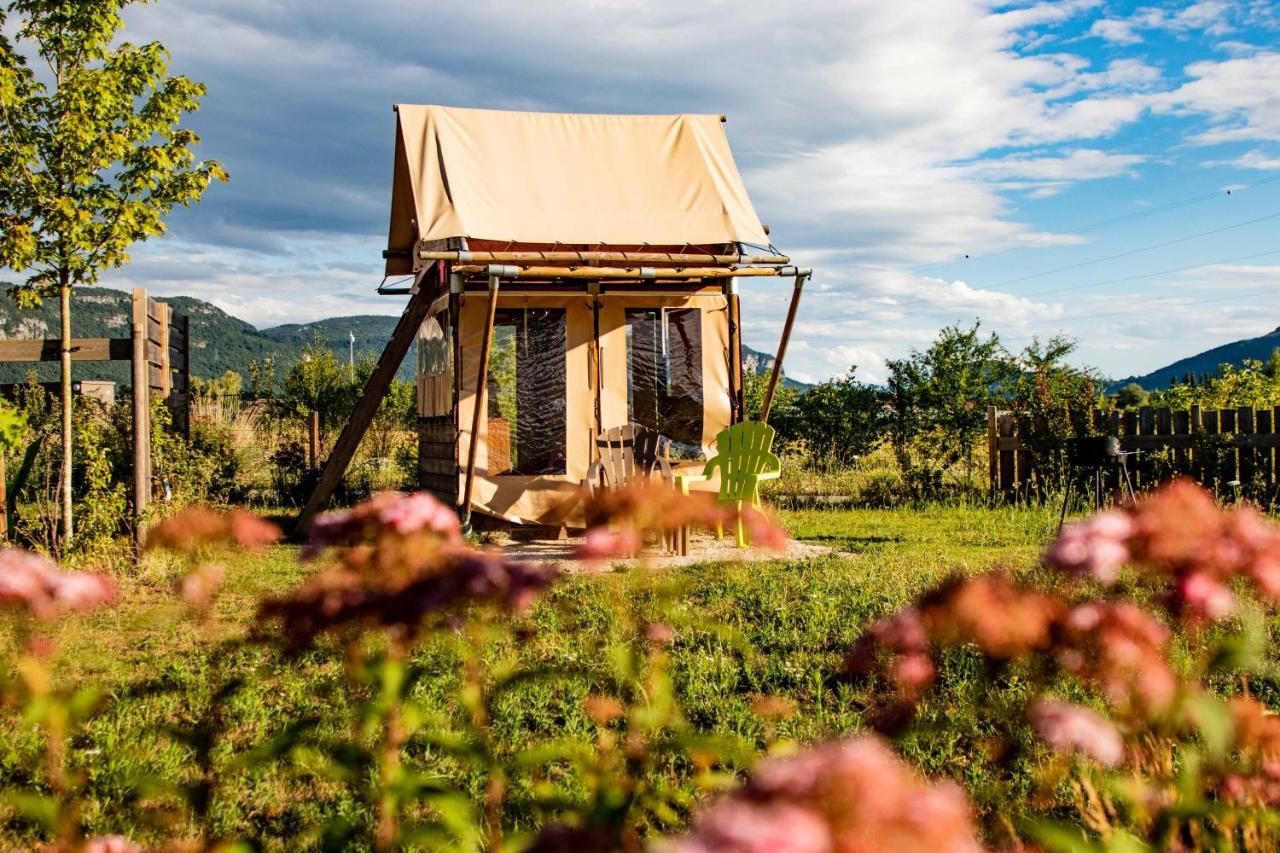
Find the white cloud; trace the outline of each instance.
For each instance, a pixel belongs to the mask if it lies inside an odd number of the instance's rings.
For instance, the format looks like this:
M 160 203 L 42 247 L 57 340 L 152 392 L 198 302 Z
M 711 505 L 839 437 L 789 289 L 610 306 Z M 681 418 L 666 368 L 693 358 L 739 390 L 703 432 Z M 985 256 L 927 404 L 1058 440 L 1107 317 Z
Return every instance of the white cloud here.
M 167 0 L 129 9 L 131 39 L 161 37 L 174 55 L 175 69 L 209 83 L 211 95 L 195 123 L 205 138 L 204 154 L 226 161 L 233 183 L 174 221 L 181 248 L 171 240 L 138 252 L 138 263 L 110 280 L 206 297 L 258 324 L 299 321 L 335 314 L 396 312 L 400 303 L 371 296 L 381 272 L 395 101 L 441 102 L 475 106 L 614 112 L 721 111 L 752 197 L 781 247 L 819 272 L 805 299 L 790 368 L 815 378 L 843 372 L 849 361 L 880 361 L 926 343 L 941 324 L 982 318 L 1008 336 L 1045 331 L 1057 320 L 1092 310 L 1093 296 L 1062 306 L 887 269 L 1018 247 L 1061 246 L 1082 240 L 1025 221 L 1017 203 L 1068 192 L 1077 182 L 1129 176 L 1155 155 L 1111 142 L 1154 109 L 1201 125 L 1197 142 L 1277 138 L 1275 53 L 1217 39 L 1226 61 L 1195 63 L 1180 87 L 1164 76 L 1182 71 L 1132 47 L 1111 61 L 1096 61 L 1098 44 L 1064 36 L 1084 29 L 1114 45 L 1136 46 L 1147 32 L 1225 34 L 1246 41 L 1241 22 L 1270 12 L 1266 0 L 1231 9 L 1217 1 L 1142 8 L 1130 15 L 1102 17 L 1097 0 L 996 4 L 979 0 L 808 0 L 800 7 L 763 0 L 527 0 L 486 0 L 426 7 L 415 0 L 368 0 L 359 7 L 292 0 Z M 764 349 L 776 344 L 787 293 L 747 290 L 747 342 Z
M 1240 168 L 1263 170 L 1280 170 L 1280 155 L 1268 155 L 1258 148 L 1247 152 L 1230 163 Z
M 1093 22 L 1089 30 L 1089 34 L 1115 44 L 1126 45 L 1142 42 L 1141 36 L 1136 33 L 1132 22 L 1120 19 L 1100 19 Z
M 1161 112 L 1206 115 L 1213 123 L 1209 129 L 1192 137 L 1191 141 L 1199 144 L 1259 140 L 1280 140 L 1280 52 L 1260 52 L 1251 56 L 1235 58 L 1220 62 L 1203 61 L 1191 64 L 1185 71 L 1193 79 L 1172 91 L 1152 98 L 1152 107 Z

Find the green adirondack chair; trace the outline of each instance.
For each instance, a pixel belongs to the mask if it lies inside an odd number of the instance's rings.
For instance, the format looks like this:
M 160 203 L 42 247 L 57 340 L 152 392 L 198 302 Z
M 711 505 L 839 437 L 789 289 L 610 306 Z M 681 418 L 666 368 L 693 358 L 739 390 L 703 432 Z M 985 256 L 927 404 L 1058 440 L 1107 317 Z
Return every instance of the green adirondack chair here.
M 735 503 L 740 510 L 745 502 L 759 504 L 758 486 L 761 481 L 779 478 L 781 472 L 780 459 L 770 451 L 776 432 L 768 424 L 756 422 L 743 422 L 731 426 L 720 432 L 717 438 L 717 455 L 707 462 L 703 472 L 704 477 L 710 478 L 716 468 L 720 469 L 719 500 L 723 503 Z M 750 541 L 740 519 L 737 525 L 737 547 L 747 547 Z

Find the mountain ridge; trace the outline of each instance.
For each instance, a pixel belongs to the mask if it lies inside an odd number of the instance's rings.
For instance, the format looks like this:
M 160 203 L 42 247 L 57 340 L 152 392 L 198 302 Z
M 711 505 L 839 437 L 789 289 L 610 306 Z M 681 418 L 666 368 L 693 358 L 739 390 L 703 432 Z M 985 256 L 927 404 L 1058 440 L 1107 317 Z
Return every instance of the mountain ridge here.
M 162 300 L 191 319 L 192 375 L 205 380 L 218 377 L 231 369 L 248 381 L 248 363 L 272 358 L 278 382 L 301 355 L 305 347 L 318 340 L 327 344 L 344 363 L 349 356 L 349 333 L 356 336 L 354 351 L 356 360 L 379 357 L 399 318 L 395 315 L 352 315 L 259 328 L 206 301 L 188 296 L 173 296 Z M 79 289 L 73 293 L 72 312 L 73 335 L 78 338 L 127 337 L 130 329 L 131 294 L 104 287 Z M 57 302 L 49 300 L 36 309 L 20 309 L 10 300 L 0 301 L 0 340 L 32 339 L 56 337 L 58 329 Z M 0 363 L 0 384 L 23 382 L 32 372 L 40 382 L 56 382 L 58 365 L 54 362 Z M 72 374 L 78 379 L 101 379 L 129 385 L 128 362 L 78 362 Z M 757 370 L 763 372 L 771 368 L 774 356 L 743 346 L 744 360 L 754 358 Z M 398 378 L 412 380 L 415 362 L 412 348 L 397 372 Z M 786 385 L 802 389 L 809 386 L 787 378 Z
M 1238 366 L 1248 359 L 1267 361 L 1275 349 L 1280 348 L 1280 326 L 1272 331 L 1260 336 L 1233 341 L 1178 360 L 1143 375 L 1116 380 L 1110 387 L 1112 391 L 1135 382 L 1147 390 L 1160 390 L 1182 380 L 1189 374 L 1200 378 L 1217 374 L 1224 363 Z

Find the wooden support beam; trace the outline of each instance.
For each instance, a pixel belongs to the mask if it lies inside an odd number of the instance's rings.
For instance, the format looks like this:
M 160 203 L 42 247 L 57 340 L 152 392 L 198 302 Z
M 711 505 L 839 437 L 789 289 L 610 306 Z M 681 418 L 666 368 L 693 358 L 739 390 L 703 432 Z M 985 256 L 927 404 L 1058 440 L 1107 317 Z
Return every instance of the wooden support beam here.
M 741 326 L 741 311 L 737 279 L 730 279 L 726 287 L 729 334 L 729 353 L 730 365 L 729 376 L 732 418 L 735 423 L 745 420 Z
M 639 280 L 641 281 L 701 279 L 759 276 L 775 277 L 789 274 L 783 267 L 635 267 L 627 268 L 617 267 L 529 266 L 515 265 L 515 277 L 533 279 Z M 489 274 L 488 265 L 472 265 L 455 266 L 455 271 L 463 275 L 476 275 Z
M 591 251 L 576 252 L 572 251 L 506 251 L 502 252 L 482 251 L 436 251 L 422 250 L 418 252 L 418 259 L 429 261 L 446 261 L 465 264 L 470 263 L 603 263 L 732 264 L 754 264 L 785 265 L 790 263 L 789 257 L 780 255 L 762 255 L 744 256 L 737 254 Z
M 316 486 L 295 525 L 294 536 L 304 535 L 315 517 L 326 507 L 351 461 L 379 406 L 439 291 L 439 280 L 434 284 L 428 280 L 434 278 L 433 271 L 440 265 L 434 265 L 431 269 L 422 273 L 416 292 L 412 295 L 361 396 L 328 457 Z
M 760 422 L 767 422 L 781 374 L 783 362 L 797 313 L 803 286 L 808 276 L 808 271 L 798 271 L 796 275 L 793 292 L 778 349 L 763 403 L 760 418 Z
M 478 435 L 487 382 L 487 377 L 490 359 L 492 336 L 500 285 L 500 279 L 496 276 L 491 276 L 489 282 L 489 294 L 487 306 L 487 319 L 482 338 L 480 363 L 478 367 L 468 445 L 468 454 L 463 493 L 460 505 L 463 522 L 469 524 L 471 513 L 471 503 L 477 454 L 479 439 Z
M 73 339 L 71 357 L 73 361 L 97 361 L 128 360 L 132 357 L 133 345 L 131 338 Z M 58 361 L 61 343 L 58 339 L 41 340 L 12 340 L 0 341 L 0 362 L 21 362 Z

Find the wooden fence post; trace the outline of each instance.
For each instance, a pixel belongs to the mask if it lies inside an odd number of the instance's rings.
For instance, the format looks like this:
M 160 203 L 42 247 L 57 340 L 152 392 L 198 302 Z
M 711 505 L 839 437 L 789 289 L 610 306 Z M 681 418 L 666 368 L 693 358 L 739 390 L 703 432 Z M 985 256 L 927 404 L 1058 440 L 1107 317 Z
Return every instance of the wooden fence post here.
M 992 497 L 997 494 L 998 488 L 999 465 L 997 431 L 997 410 L 995 406 L 988 406 L 987 415 L 987 436 L 989 479 L 989 490 Z
M 133 405 L 134 499 L 135 541 L 139 547 L 144 544 L 144 517 L 150 494 L 150 427 L 149 406 L 150 402 L 147 347 L 148 333 L 148 297 L 144 288 L 135 288 L 132 295 L 132 351 L 131 364 Z
M 6 508 L 8 503 L 7 498 L 7 490 L 5 456 L 3 452 L 0 452 L 0 510 Z M 9 534 L 7 512 L 0 511 L 0 539 L 7 539 Z
M 310 470 L 315 471 L 319 469 L 320 451 L 320 417 L 318 411 L 310 411 L 308 418 L 309 433 L 308 454 L 308 461 Z

